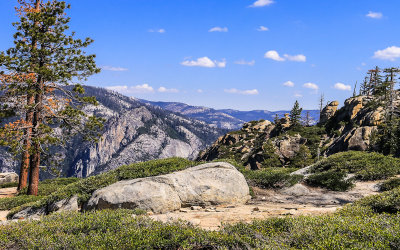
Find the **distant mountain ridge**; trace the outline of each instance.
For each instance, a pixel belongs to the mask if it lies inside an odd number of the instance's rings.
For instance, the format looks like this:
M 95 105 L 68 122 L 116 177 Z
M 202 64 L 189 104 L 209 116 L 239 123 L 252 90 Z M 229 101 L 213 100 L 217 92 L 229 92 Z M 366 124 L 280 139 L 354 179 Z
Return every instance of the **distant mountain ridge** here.
M 276 114 L 281 118 L 287 113 L 291 112 L 287 110 L 277 111 L 260 110 L 242 111 L 230 109 L 215 109 L 206 107 L 198 106 L 192 106 L 184 103 L 174 102 L 158 102 L 143 100 L 139 100 L 148 104 L 160 107 L 167 110 L 187 116 L 194 119 L 201 120 L 207 123 L 219 128 L 233 130 L 240 129 L 245 122 L 264 119 L 265 120 L 273 121 Z M 319 120 L 319 110 L 304 110 L 302 114 L 304 117 L 307 111 L 309 111 L 312 120 L 314 121 L 313 124 Z

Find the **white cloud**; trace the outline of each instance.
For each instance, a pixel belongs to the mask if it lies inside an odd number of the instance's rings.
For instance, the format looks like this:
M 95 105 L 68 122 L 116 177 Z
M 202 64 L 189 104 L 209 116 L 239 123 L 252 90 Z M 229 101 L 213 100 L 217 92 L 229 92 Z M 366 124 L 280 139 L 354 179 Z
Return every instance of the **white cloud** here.
M 126 68 L 120 67 L 106 66 L 102 66 L 101 68 L 102 70 L 111 71 L 118 71 L 116 72 L 128 71 L 128 69 Z
M 110 86 L 105 88 L 111 90 L 121 93 L 126 94 L 137 94 L 150 93 L 154 93 L 154 88 L 149 85 L 150 84 L 145 83 L 145 84 L 133 86 L 128 86 L 124 85 L 120 86 Z
M 294 97 L 299 98 L 303 97 L 303 95 L 299 93 L 295 93 L 294 96 Z
M 268 58 L 277 61 L 286 61 L 286 60 L 290 61 L 301 62 L 306 62 L 306 56 L 301 54 L 297 55 L 291 55 L 285 54 L 283 55 L 285 56 L 281 57 L 278 52 L 274 50 L 269 50 L 271 51 L 266 52 L 264 56 L 266 58 Z
M 288 82 L 283 83 L 284 86 L 289 87 L 294 87 L 295 84 L 291 81 L 286 81 Z
M 384 60 L 394 61 L 398 58 L 400 57 L 400 47 L 394 46 L 392 46 L 385 49 L 376 51 L 374 54 L 373 58 Z
M 350 85 L 346 85 L 342 83 L 336 83 L 334 86 L 335 89 L 346 91 L 351 91 L 351 89 L 352 89 Z
M 272 0 L 258 0 L 251 5 L 249 6 L 252 7 L 262 7 L 270 5 L 274 3 L 274 1 Z
M 228 32 L 228 28 L 226 27 L 214 27 L 210 29 L 209 32 Z
M 231 89 L 225 89 L 224 92 L 232 94 L 250 95 L 258 95 L 259 93 L 260 92 L 256 89 L 248 90 L 240 90 L 233 88 Z
M 366 63 L 364 62 L 361 63 L 362 66 L 366 66 Z
M 291 61 L 300 62 L 306 62 L 306 56 L 305 56 L 301 54 L 292 56 L 287 54 L 284 55 L 284 56 L 287 60 Z
M 381 19 L 383 16 L 384 15 L 380 12 L 376 12 L 370 11 L 369 12 L 366 16 L 367 17 L 375 19 Z
M 201 89 L 197 89 L 196 92 L 198 93 L 202 93 L 205 92 Z
M 258 26 L 260 27 L 256 30 L 263 32 L 264 31 L 269 31 L 269 28 L 268 28 L 264 26 Z
M 158 91 L 158 92 L 165 93 L 177 93 L 180 91 L 177 89 L 173 88 L 169 89 L 165 87 L 164 88 L 163 86 L 159 88 Z
M 181 65 L 192 67 L 199 67 L 216 68 L 214 67 L 225 68 L 226 66 L 226 61 L 224 58 L 222 61 L 218 61 L 214 60 L 214 61 L 207 57 L 202 57 L 195 60 L 186 60 L 181 63 Z
M 164 29 L 159 29 L 153 30 L 155 29 L 151 29 L 147 32 L 154 33 L 164 33 L 167 31 Z
M 317 84 L 313 83 L 306 83 L 302 86 L 305 88 L 313 89 L 314 90 L 318 90 L 319 88 Z
M 271 51 L 266 52 L 264 56 L 266 58 L 271 59 L 277 61 L 285 61 L 285 58 L 280 57 L 279 53 L 278 52 L 274 50 L 269 50 Z
M 255 64 L 255 60 L 250 61 L 246 61 L 242 59 L 243 60 L 235 61 L 234 63 L 239 65 L 243 65 L 254 66 Z

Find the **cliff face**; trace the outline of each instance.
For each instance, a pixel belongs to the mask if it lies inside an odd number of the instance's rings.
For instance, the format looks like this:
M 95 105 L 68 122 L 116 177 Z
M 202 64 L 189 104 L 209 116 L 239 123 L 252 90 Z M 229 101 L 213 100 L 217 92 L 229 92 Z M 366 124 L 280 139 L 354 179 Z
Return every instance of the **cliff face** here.
M 99 102 L 99 106 L 89 106 L 85 108 L 85 113 L 93 113 L 106 119 L 105 125 L 98 143 L 92 144 L 85 142 L 78 136 L 74 137 L 65 148 L 58 147 L 53 149 L 54 152 L 60 153 L 64 156 L 64 160 L 61 164 L 64 174 L 71 176 L 84 177 L 117 168 L 122 165 L 155 159 L 173 157 L 179 157 L 192 159 L 196 157 L 198 152 L 210 144 L 223 133 L 220 129 L 210 126 L 204 122 L 191 119 L 141 102 L 136 99 L 127 97 L 101 88 L 86 87 L 86 95 L 95 96 Z M 18 168 L 18 164 L 7 155 L 0 152 L 0 172 Z M 9 162 L 14 162 L 15 167 Z

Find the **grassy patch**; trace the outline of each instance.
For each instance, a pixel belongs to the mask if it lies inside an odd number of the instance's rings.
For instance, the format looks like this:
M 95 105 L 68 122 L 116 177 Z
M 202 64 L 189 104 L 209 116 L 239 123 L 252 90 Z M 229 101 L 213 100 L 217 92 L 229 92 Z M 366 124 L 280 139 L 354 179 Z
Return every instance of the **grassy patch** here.
M 244 223 L 223 227 L 219 232 L 202 230 L 182 222 L 165 224 L 142 217 L 133 218 L 131 211 L 123 210 L 109 210 L 78 213 L 54 214 L 44 218 L 40 221 L 14 223 L 7 226 L 0 226 L 0 249 L 139 249 L 282 249 L 400 249 L 400 215 L 376 214 L 367 208 L 359 207 L 353 207 L 332 215 L 318 216 L 275 218 L 254 222 L 250 224 Z
M 342 172 L 354 174 L 356 179 L 365 181 L 370 180 L 379 180 L 386 179 L 400 173 L 400 159 L 395 158 L 377 153 L 373 153 L 353 151 L 339 153 L 331 156 L 315 164 L 311 171 L 313 173 L 320 173 L 329 171 Z
M 39 184 L 38 191 L 38 195 L 41 196 L 46 196 L 51 194 L 59 189 L 64 186 L 66 186 L 72 183 L 74 183 L 80 180 L 82 180 L 78 178 L 59 178 L 55 179 L 50 179 L 42 181 Z M 19 196 L 28 194 L 27 193 L 27 187 L 26 187 L 19 192 Z

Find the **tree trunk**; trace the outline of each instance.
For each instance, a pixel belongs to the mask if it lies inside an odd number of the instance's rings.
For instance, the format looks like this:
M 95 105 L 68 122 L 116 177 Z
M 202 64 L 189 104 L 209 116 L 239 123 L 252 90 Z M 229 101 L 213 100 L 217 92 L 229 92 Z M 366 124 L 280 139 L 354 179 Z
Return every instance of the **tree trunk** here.
M 30 158 L 31 140 L 32 128 L 27 128 L 25 132 L 24 151 L 22 155 L 21 166 L 19 180 L 18 189 L 19 191 L 26 187 L 27 185 L 27 181 L 30 162 Z M 33 111 L 29 110 L 28 109 L 26 116 L 26 122 L 31 125 L 33 122 Z M 27 105 L 29 106 L 33 105 L 34 101 L 34 96 L 32 95 L 28 95 L 27 100 Z
M 19 192 L 21 190 L 27 186 L 27 182 L 30 163 L 30 159 L 31 141 L 32 128 L 27 128 L 25 132 L 24 133 L 25 137 L 24 144 L 24 151 L 22 155 L 20 172 L 18 188 Z M 26 116 L 26 120 L 27 124 L 31 125 L 33 122 L 33 110 L 30 110 L 30 108 L 34 103 L 34 96 L 30 94 L 28 94 L 27 99 L 27 105 L 29 109 L 27 112 Z M 40 8 L 41 0 L 36 0 L 35 5 L 35 10 L 39 12 Z M 32 43 L 32 48 L 36 48 L 37 44 L 35 40 L 33 40 Z
M 37 196 L 38 194 L 39 177 L 40 165 L 41 148 L 40 141 L 40 131 L 39 127 L 42 122 L 43 102 L 44 86 L 43 79 L 39 78 L 35 96 L 35 105 L 36 107 L 34 112 L 33 121 L 32 140 L 33 138 L 33 149 L 32 153 L 30 157 L 30 175 L 28 191 L 28 195 L 33 195 Z

